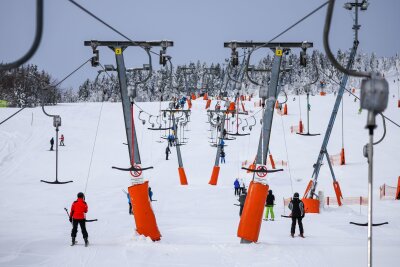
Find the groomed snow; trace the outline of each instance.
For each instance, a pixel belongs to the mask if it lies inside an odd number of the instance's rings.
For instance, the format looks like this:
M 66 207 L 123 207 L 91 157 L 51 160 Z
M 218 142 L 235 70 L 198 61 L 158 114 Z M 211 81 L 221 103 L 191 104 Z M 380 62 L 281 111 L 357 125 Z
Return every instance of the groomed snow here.
M 124 129 L 121 103 L 104 103 L 89 179 L 87 184 L 89 165 L 101 103 L 61 104 L 47 108 L 48 113 L 62 115 L 62 126 L 60 132 L 65 135 L 65 147 L 60 147 L 59 180 L 64 181 L 73 179 L 73 183 L 62 185 L 41 184 L 40 179 L 55 180 L 55 153 L 48 151 L 50 138 L 55 134 L 51 119 L 45 116 L 40 108 L 26 109 L 12 119 L 0 126 L 0 266 L 238 266 L 367 266 L 367 228 L 350 225 L 350 221 L 367 222 L 367 208 L 357 206 L 325 207 L 319 215 L 307 214 L 304 219 L 305 239 L 290 237 L 290 219 L 280 217 L 284 210 L 282 199 L 293 195 L 288 167 L 284 172 L 269 174 L 269 184 L 276 197 L 275 222 L 263 221 L 258 244 L 240 244 L 236 234 L 239 221 L 237 202 L 233 189 L 233 180 L 239 176 L 248 184 L 252 177 L 240 169 L 242 161 L 254 159 L 260 131 L 260 124 L 253 128 L 250 136 L 240 137 L 233 141 L 227 141 L 226 164 L 222 164 L 217 187 L 208 185 L 217 149 L 210 146 L 205 101 L 199 99 L 194 101 L 189 129 L 185 134 L 189 143 L 181 148 L 189 186 L 179 185 L 176 151 L 172 149 L 170 160 L 165 160 L 166 142 L 158 144 L 159 132 L 145 129 L 140 122 L 136 125 L 143 166 L 154 166 L 154 170 L 146 171 L 145 176 L 153 190 L 156 201 L 152 205 L 162 237 L 161 241 L 155 242 L 136 234 L 134 220 L 128 213 L 127 197 L 121 192 L 130 185 L 130 174 L 111 169 L 111 166 L 128 167 L 129 163 Z M 299 103 L 290 96 L 288 103 L 289 115 L 281 117 L 275 113 L 270 148 L 275 160 L 287 160 L 283 132 L 286 138 L 293 189 L 302 195 L 311 177 L 335 98 L 333 95 L 321 96 L 311 96 L 311 132 L 323 134 L 315 137 L 303 137 L 290 133 L 290 126 L 299 122 Z M 379 200 L 379 186 L 384 183 L 395 186 L 400 172 L 400 129 L 388 122 L 386 139 L 374 149 L 374 222 L 389 221 L 388 225 L 373 228 L 373 259 L 376 266 L 397 266 L 400 247 L 400 201 Z M 333 167 L 345 197 L 367 196 L 367 163 L 362 154 L 362 147 L 368 140 L 368 132 L 364 128 L 366 121 L 366 112 L 358 113 L 359 103 L 346 93 L 344 99 L 346 165 Z M 70 247 L 70 225 L 63 207 L 69 208 L 78 192 L 84 190 L 87 182 L 86 199 L 89 206 L 88 219 L 98 218 L 98 222 L 87 223 L 90 245 L 87 249 L 82 246 L 83 241 L 79 231 L 77 247 Z M 341 147 L 341 115 L 340 111 L 327 150 L 332 154 L 339 154 Z M 325 196 L 334 196 L 331 177 L 325 160 L 320 175 L 318 189 L 324 191 Z M 391 84 L 390 103 L 385 115 L 400 123 L 400 110 L 397 106 L 397 84 Z M 146 111 L 156 115 L 160 103 L 137 103 Z M 3 107 L 0 111 L 0 121 L 17 110 Z M 306 97 L 301 95 L 302 117 L 306 122 Z M 379 117 L 376 139 L 382 135 L 382 125 Z M 246 102 L 247 109 L 257 111 L 252 102 Z M 258 112 L 257 121 L 261 118 Z

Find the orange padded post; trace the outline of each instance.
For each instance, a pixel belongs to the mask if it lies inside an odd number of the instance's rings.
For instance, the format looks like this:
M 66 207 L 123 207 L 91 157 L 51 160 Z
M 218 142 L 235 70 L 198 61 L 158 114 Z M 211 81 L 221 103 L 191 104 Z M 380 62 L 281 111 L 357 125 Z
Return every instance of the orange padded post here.
M 192 100 L 196 100 L 196 95 L 194 94 L 192 94 L 191 97 Z
M 317 199 L 303 198 L 302 200 L 304 204 L 305 212 L 306 213 L 319 213 L 319 207 L 320 201 Z
M 269 157 L 271 164 L 272 169 L 276 169 L 275 163 L 273 158 L 271 153 L 269 156 Z
M 288 108 L 286 103 L 285 102 L 284 108 L 283 115 L 288 115 Z
M 136 230 L 139 234 L 144 236 L 149 237 L 154 241 L 158 241 L 162 238 L 157 225 L 155 216 L 150 204 L 148 189 L 148 180 L 146 182 L 128 187 L 128 190 L 131 202 L 136 225 Z
M 209 182 L 210 185 L 217 185 L 218 178 L 219 174 L 220 167 L 218 166 L 214 166 L 213 169 L 210 181 Z
M 321 91 L 320 94 L 320 96 L 325 96 L 326 94 L 326 92 Z
M 340 158 L 340 165 L 345 165 L 345 152 L 344 148 L 341 149 Z
M 299 133 L 303 133 L 303 124 L 301 119 L 299 122 Z
M 208 94 L 206 92 L 203 97 L 203 100 L 208 100 Z
M 303 199 L 306 198 L 307 195 L 310 190 L 313 183 L 312 179 L 311 179 L 308 184 L 305 192 L 303 196 Z
M 342 200 L 342 197 L 343 199 L 342 194 L 339 183 L 336 181 L 334 182 L 333 183 L 333 184 L 335 192 L 337 199 L 338 205 L 341 206 L 342 206 L 341 198 Z
M 184 168 L 182 167 L 178 167 L 178 169 L 180 180 L 181 185 L 188 185 L 187 179 Z
M 269 187 L 270 186 L 266 185 L 252 181 L 250 183 L 246 199 L 243 210 L 238 227 L 237 236 L 248 241 L 257 242 L 258 240 L 264 209 Z
M 279 102 L 277 101 L 276 100 L 275 109 L 279 109 Z
M 400 200 L 400 175 L 398 178 L 398 182 L 396 194 L 395 199 Z
M 235 110 L 235 103 L 234 102 L 230 102 L 230 104 L 228 110 L 231 111 Z
M 190 110 L 192 106 L 192 104 L 191 99 L 187 99 L 188 107 Z
M 210 107 L 211 103 L 211 99 L 208 99 L 206 103 L 206 105 L 205 109 L 208 109 Z

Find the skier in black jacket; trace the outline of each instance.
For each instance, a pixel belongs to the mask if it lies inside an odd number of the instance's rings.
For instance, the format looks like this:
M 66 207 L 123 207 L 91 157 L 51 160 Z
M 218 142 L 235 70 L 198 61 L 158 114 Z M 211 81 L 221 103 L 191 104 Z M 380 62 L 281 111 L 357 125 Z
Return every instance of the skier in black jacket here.
M 296 220 L 299 225 L 300 233 L 300 237 L 304 237 L 303 233 L 304 233 L 303 225 L 302 222 L 302 218 L 304 218 L 305 211 L 304 208 L 304 204 L 299 198 L 299 193 L 295 192 L 293 198 L 289 204 L 289 208 L 292 212 L 292 219 L 291 232 L 291 236 L 294 237 L 295 230 L 296 224 Z
M 54 142 L 54 138 L 52 137 L 50 141 L 50 145 L 51 145 L 50 151 L 53 151 Z
M 169 146 L 167 146 L 166 149 L 165 154 L 166 152 L 166 160 L 168 160 L 168 157 L 171 152 Z
M 238 201 L 240 202 L 240 207 L 239 216 L 243 215 L 242 214 L 243 209 L 247 195 L 247 194 L 246 190 L 244 190 L 239 197 Z

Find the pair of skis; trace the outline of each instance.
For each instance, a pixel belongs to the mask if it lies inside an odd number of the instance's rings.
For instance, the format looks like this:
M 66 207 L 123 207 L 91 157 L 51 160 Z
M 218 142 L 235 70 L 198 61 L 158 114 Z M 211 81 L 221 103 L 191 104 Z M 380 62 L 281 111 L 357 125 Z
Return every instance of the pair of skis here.
M 98 219 L 89 219 L 91 220 L 85 219 L 85 222 L 91 222 L 98 221 Z M 66 212 L 69 220 L 70 215 L 67 208 L 64 208 L 64 209 Z M 76 245 L 78 242 L 74 240 L 74 242 L 70 245 L 72 246 Z M 88 247 L 89 243 L 88 241 L 85 241 L 85 247 Z M 72 226 L 72 221 L 71 224 Z

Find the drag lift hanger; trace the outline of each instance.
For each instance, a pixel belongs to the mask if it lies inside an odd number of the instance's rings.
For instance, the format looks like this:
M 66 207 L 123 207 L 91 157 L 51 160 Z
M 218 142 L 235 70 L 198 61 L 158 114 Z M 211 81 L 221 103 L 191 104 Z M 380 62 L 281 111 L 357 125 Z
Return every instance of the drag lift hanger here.
M 378 73 L 359 72 L 355 70 L 351 70 L 351 66 L 348 65 L 346 69 L 339 64 L 332 53 L 329 44 L 329 34 L 335 0 L 330 0 L 328 6 L 323 35 L 324 47 L 328 58 L 335 67 L 346 76 L 364 77 L 361 83 L 360 107 L 368 111 L 366 128 L 369 132 L 369 142 L 364 148 L 364 156 L 368 158 L 368 233 L 368 266 L 372 266 L 372 226 L 374 226 L 372 218 L 372 214 L 373 196 L 372 192 L 373 186 L 373 160 L 374 130 L 377 126 L 376 123 L 376 115 L 380 113 L 384 119 L 382 112 L 387 108 L 389 92 L 388 83 L 384 77 Z M 355 24 L 352 29 L 355 29 L 355 48 L 357 48 L 358 42 L 358 29 L 361 27 L 358 24 L 358 7 L 365 11 L 368 6 L 368 2 L 363 0 L 360 4 L 357 0 L 353 3 L 346 3 L 345 8 L 351 9 L 355 6 Z M 387 223 L 377 224 L 382 225 Z
M 312 59 L 314 67 L 315 67 L 316 71 L 316 76 L 314 80 L 310 83 L 306 84 L 304 87 L 305 93 L 306 91 L 307 101 L 307 133 L 296 133 L 296 134 L 304 136 L 315 136 L 320 135 L 319 133 L 315 134 L 313 134 L 309 132 L 310 128 L 309 123 L 310 125 L 310 120 L 309 115 L 310 109 L 309 98 L 311 90 L 311 85 L 315 84 L 318 81 L 319 77 L 318 68 L 316 60 L 316 56 L 313 55 Z M 299 98 L 300 100 L 300 95 Z

